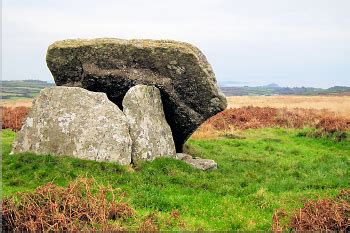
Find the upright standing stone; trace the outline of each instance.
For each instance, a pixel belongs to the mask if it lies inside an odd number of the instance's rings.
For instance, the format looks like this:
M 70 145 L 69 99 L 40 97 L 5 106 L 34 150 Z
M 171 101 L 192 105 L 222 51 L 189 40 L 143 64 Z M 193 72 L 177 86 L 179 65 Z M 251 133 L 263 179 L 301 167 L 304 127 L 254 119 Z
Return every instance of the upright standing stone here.
M 206 58 L 200 50 L 191 44 L 181 42 L 165 40 L 134 40 L 106 39 L 78 40 L 69 40 L 59 41 L 49 46 L 46 59 L 47 63 L 57 85 L 82 87 L 92 91 L 105 92 L 112 101 L 120 106 L 125 93 L 133 86 L 140 84 L 157 86 L 160 90 L 164 106 L 165 115 L 172 130 L 177 151 L 181 152 L 184 143 L 199 125 L 212 116 L 225 109 L 227 105 L 226 99 L 217 86 L 215 75 Z
M 43 89 L 35 99 L 31 110 L 22 128 L 17 134 L 15 141 L 13 145 L 12 153 L 27 152 L 32 152 L 38 154 L 49 154 L 73 156 L 79 158 L 100 161 L 107 161 L 116 162 L 120 164 L 130 164 L 131 160 L 131 140 L 129 134 L 129 129 L 126 117 L 118 107 L 108 99 L 105 93 L 92 92 L 78 87 L 53 87 Z
M 160 92 L 156 87 L 143 85 L 138 85 L 131 88 L 126 94 L 122 103 L 123 105 L 123 110 L 129 123 L 130 129 L 130 134 L 132 141 L 132 160 L 134 163 L 141 160 L 152 160 L 157 157 L 166 156 L 174 156 L 176 152 L 171 130 L 165 118 Z

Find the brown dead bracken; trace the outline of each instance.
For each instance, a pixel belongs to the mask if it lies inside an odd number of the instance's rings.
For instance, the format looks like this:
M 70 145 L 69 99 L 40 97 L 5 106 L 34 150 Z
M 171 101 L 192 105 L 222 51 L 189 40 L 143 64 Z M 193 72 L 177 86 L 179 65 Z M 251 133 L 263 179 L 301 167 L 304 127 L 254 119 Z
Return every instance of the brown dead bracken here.
M 211 118 L 201 125 L 192 136 L 192 138 L 197 139 L 214 137 L 218 135 L 222 132 L 234 130 L 241 130 L 255 128 L 275 127 L 294 128 L 300 128 L 307 127 L 316 128 L 321 134 L 326 133 L 342 132 L 350 129 L 350 119 L 340 115 L 337 115 L 330 111 L 326 110 L 304 109 L 300 108 L 290 109 L 284 108 L 258 107 L 249 106 L 245 107 L 227 109 Z
M 302 208 L 298 209 L 292 213 L 289 217 L 290 219 L 288 223 L 284 225 L 280 223 L 282 218 L 288 217 L 287 212 L 279 210 L 275 213 L 273 217 L 273 223 L 272 230 L 276 232 L 289 230 L 296 231 L 325 231 L 350 232 L 350 189 L 341 192 L 335 199 L 331 199 L 311 200 L 306 202 Z
M 213 131 L 222 131 L 234 129 L 262 128 L 265 127 L 289 127 L 293 128 L 312 127 L 324 130 L 326 132 L 331 132 L 350 129 L 350 118 L 346 118 L 342 116 L 335 116 L 332 112 L 325 110 L 319 110 L 296 108 L 296 109 L 261 107 L 257 107 L 247 106 L 249 107 L 234 108 L 228 109 L 207 120 L 194 134 L 194 138 L 207 131 L 213 135 Z M 29 109 L 25 107 L 9 108 L 11 107 L 1 107 L 2 115 L 2 128 L 4 129 L 8 128 L 17 131 L 21 128 L 22 124 L 28 113 Z
M 124 230 L 122 226 L 118 225 L 116 221 L 112 224 L 110 220 L 118 220 L 122 221 L 126 219 L 134 216 L 135 212 L 128 204 L 123 202 L 121 195 L 117 195 L 118 191 L 110 186 L 104 186 L 96 184 L 95 180 L 84 178 L 78 178 L 66 187 L 60 187 L 53 184 L 49 183 L 36 189 L 33 193 L 21 193 L 9 198 L 5 198 L 2 202 L 2 226 L 4 231 L 75 231 L 80 230 L 119 231 Z
M 23 122 L 25 119 L 29 111 L 29 108 L 25 107 L 14 107 L 16 108 L 8 107 L 0 107 L 1 113 L 1 119 L 2 129 L 4 129 L 8 128 L 14 130 L 12 131 L 17 131 L 21 129 Z

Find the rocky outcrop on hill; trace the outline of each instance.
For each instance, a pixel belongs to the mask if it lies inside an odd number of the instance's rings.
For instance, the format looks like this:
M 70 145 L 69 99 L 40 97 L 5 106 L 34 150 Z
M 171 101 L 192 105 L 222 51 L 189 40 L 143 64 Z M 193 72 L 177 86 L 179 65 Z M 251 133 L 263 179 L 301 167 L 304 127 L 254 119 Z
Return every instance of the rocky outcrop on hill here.
M 144 160 L 152 160 L 157 157 L 168 156 L 172 156 L 176 154 L 176 152 L 171 130 L 165 118 L 160 92 L 155 86 L 136 85 L 127 92 L 123 100 L 123 111 L 129 123 L 130 131 L 130 135 L 133 142 L 132 145 L 132 159 L 133 163 Z
M 106 94 L 102 93 L 91 92 L 81 88 L 73 87 L 53 87 L 42 90 L 39 96 L 34 100 L 32 108 L 22 128 L 17 134 L 16 138 L 13 145 L 12 153 L 31 152 L 38 154 L 48 154 L 73 156 L 79 158 L 100 161 L 107 161 L 116 162 L 120 164 L 131 164 L 131 139 L 129 133 L 129 126 L 126 118 L 122 111 L 113 103 L 107 98 Z
M 200 50 L 187 43 L 171 41 L 104 39 L 84 40 L 66 40 L 56 42 L 49 46 L 46 59 L 48 67 L 53 75 L 57 85 L 81 87 L 93 91 L 106 93 L 109 99 L 121 107 L 124 96 L 129 89 L 138 84 L 153 86 L 159 88 L 163 102 L 165 115 L 173 134 L 177 151 L 181 153 L 183 144 L 199 125 L 210 117 L 225 109 L 227 104 L 224 96 L 218 88 L 213 70 Z

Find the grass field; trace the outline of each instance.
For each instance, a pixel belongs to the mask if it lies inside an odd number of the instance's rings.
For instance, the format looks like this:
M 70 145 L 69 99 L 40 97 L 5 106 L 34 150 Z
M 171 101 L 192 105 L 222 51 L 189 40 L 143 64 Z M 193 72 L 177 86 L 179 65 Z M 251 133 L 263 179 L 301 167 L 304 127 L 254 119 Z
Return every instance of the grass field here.
M 31 107 L 33 99 L 31 98 L 20 98 L 22 99 L 17 99 L 1 100 L 0 102 L 0 106 L 3 107 Z
M 282 209 L 289 211 L 302 206 L 303 200 L 310 198 L 313 199 L 336 196 L 341 190 L 349 187 L 350 175 L 350 141 L 335 142 L 325 138 L 316 139 L 299 136 L 304 129 L 293 129 L 266 128 L 262 129 L 253 129 L 235 132 L 240 136 L 235 139 L 222 138 L 207 140 L 191 140 L 187 143 L 191 154 L 216 160 L 220 168 L 210 172 L 199 171 L 182 162 L 167 158 L 159 159 L 152 162 L 146 162 L 135 168 L 107 163 L 102 163 L 87 161 L 66 157 L 55 157 L 48 155 L 41 156 L 26 154 L 9 155 L 15 133 L 9 130 L 2 130 L 3 154 L 3 196 L 7 197 L 19 191 L 31 191 L 40 185 L 51 182 L 64 186 L 70 181 L 79 176 L 93 176 L 98 182 L 108 183 L 125 191 L 126 198 L 136 210 L 138 216 L 145 216 L 150 213 L 156 213 L 161 216 L 168 214 L 173 210 L 179 211 L 181 219 L 186 225 L 180 226 L 169 226 L 163 225 L 159 230 L 271 230 L 272 217 L 275 210 Z M 129 230 L 135 230 L 134 226 L 130 226 Z
M 69 182 L 81 176 L 94 177 L 98 182 L 122 189 L 128 202 L 136 211 L 136 219 L 144 219 L 153 214 L 158 216 L 159 230 L 271 230 L 273 214 L 278 210 L 286 210 L 289 214 L 297 210 L 307 199 L 333 198 L 344 189 L 349 189 L 350 183 L 350 96 L 256 96 L 227 97 L 231 110 L 225 111 L 202 125 L 187 143 L 187 152 L 192 155 L 216 160 L 219 169 L 209 172 L 199 171 L 182 162 L 168 158 L 158 159 L 152 162 L 146 162 L 135 167 L 81 160 L 68 157 L 58 157 L 47 155 L 20 154 L 16 155 L 9 155 L 15 133 L 7 129 L 2 131 L 3 180 L 3 197 L 9 197 L 18 192 L 32 192 L 39 186 L 52 182 L 61 186 L 67 186 Z M 32 99 L 18 99 L 14 100 L 2 100 L 0 105 L 5 107 L 31 106 Z M 168 218 L 174 211 L 179 213 L 182 224 L 166 224 Z M 126 226 L 126 230 L 139 230 L 138 225 L 134 222 Z M 253 108 L 244 106 L 256 106 L 268 108 Z M 302 127 L 316 127 L 317 131 L 313 128 Z M 11 114 L 7 117 L 13 118 Z
M 297 108 L 316 109 L 321 110 L 325 109 L 341 115 L 348 116 L 350 115 L 350 96 L 231 96 L 227 97 L 228 103 L 228 108 L 237 108 L 247 106 L 269 107 L 282 108 L 290 108 L 288 109 Z M 14 107 L 21 106 L 30 107 L 32 104 L 32 99 L 16 99 L 12 100 L 0 100 L 0 106 L 9 107 Z
M 319 110 L 326 110 L 331 111 L 337 114 L 348 117 L 350 116 L 350 96 L 231 96 L 227 97 L 228 103 L 228 108 L 237 108 L 245 106 L 271 107 L 278 108 L 286 108 L 290 109 L 295 108 L 314 109 Z
M 40 90 L 47 87 L 53 86 L 53 84 L 38 80 L 16 80 L 18 81 L 13 80 L 11 81 L 1 80 L 0 82 L 1 86 L 1 90 L 0 93 L 1 99 L 12 100 L 19 100 L 25 98 L 32 98 L 39 94 Z

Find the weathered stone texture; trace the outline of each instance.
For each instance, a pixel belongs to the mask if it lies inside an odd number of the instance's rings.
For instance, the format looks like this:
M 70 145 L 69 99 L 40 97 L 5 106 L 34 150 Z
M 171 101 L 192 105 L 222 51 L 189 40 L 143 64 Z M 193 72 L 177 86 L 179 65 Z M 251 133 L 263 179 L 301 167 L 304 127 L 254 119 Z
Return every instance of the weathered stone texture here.
M 67 155 L 79 158 L 100 161 L 110 161 L 117 162 L 121 164 L 130 164 L 131 160 L 131 140 L 129 134 L 129 129 L 126 117 L 118 107 L 108 99 L 105 93 L 101 93 L 91 92 L 81 88 L 73 87 L 53 87 L 42 90 L 39 96 L 34 100 L 32 108 L 22 128 L 18 133 L 14 143 L 12 153 L 31 152 L 38 154 L 44 154 Z
M 227 105 L 225 97 L 218 88 L 213 70 L 200 50 L 187 43 L 172 41 L 134 40 L 106 39 L 82 40 L 66 40 L 56 42 L 49 47 L 46 58 L 48 67 L 53 75 L 57 85 L 82 87 L 92 91 L 105 92 L 112 101 L 120 106 L 124 95 L 131 87 L 140 84 L 157 86 L 160 90 L 164 106 L 165 115 L 172 130 L 176 147 L 178 152 L 182 151 L 183 144 L 199 125 L 210 117 L 225 109 Z
M 123 100 L 123 111 L 129 123 L 130 130 L 130 134 L 132 141 L 132 161 L 135 163 L 141 160 L 152 160 L 157 157 L 168 156 L 173 156 L 176 152 L 171 130 L 165 118 L 160 92 L 156 87 L 143 85 L 136 85 L 127 92 Z
M 190 165 L 196 168 L 204 171 L 217 169 L 217 163 L 213 160 L 208 159 L 204 159 L 197 157 L 193 157 L 190 155 L 183 153 L 177 153 L 175 156 L 175 158 L 181 160 Z

